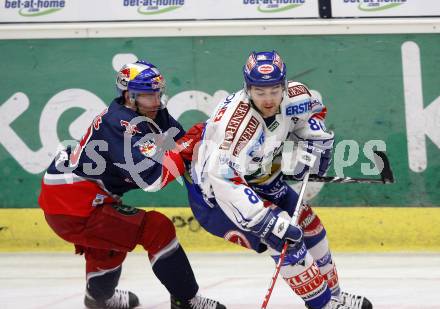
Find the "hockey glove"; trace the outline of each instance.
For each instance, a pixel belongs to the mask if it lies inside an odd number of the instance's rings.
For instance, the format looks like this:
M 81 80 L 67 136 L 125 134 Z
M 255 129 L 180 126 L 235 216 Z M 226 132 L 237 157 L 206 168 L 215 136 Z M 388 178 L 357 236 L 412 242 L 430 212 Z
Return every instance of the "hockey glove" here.
M 197 151 L 199 143 L 202 138 L 202 134 L 206 123 L 197 123 L 190 128 L 183 137 L 176 141 L 177 146 L 179 153 L 184 160 L 188 161 L 192 161 L 193 155 L 197 155 Z
M 286 217 L 289 218 L 289 217 L 285 211 L 283 211 L 277 214 L 275 210 L 269 210 L 265 217 L 261 220 L 259 224 L 255 225 L 252 230 L 254 234 L 258 235 L 259 237 L 263 239 L 266 244 L 276 251 L 281 252 L 285 242 L 287 241 L 294 246 L 295 246 L 301 243 L 303 238 L 303 233 L 302 229 L 298 226 L 292 225 Z
M 294 169 L 293 173 L 293 177 L 297 180 L 302 180 L 306 172 L 311 168 L 310 174 L 314 174 L 320 176 L 324 176 L 329 168 L 331 164 L 332 160 L 332 154 L 334 139 L 332 135 L 331 138 L 324 140 L 305 140 L 300 142 L 298 148 L 299 151 L 305 151 L 314 155 L 316 158 L 314 166 L 310 167 L 300 162 L 297 163 Z

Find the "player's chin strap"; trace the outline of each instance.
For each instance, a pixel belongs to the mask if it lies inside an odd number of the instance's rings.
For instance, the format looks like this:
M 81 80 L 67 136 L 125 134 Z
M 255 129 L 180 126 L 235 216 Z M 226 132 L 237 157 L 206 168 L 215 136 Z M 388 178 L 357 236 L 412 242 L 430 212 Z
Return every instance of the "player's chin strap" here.
M 281 267 L 284 261 L 287 252 L 288 246 L 288 241 L 286 241 L 280 254 L 279 259 L 277 264 L 269 286 L 262 304 L 261 309 L 266 309 Z M 290 224 L 297 225 L 297 223 L 301 207 L 302 207 L 302 202 L 306 187 L 309 179 L 310 173 L 310 168 L 305 172 L 300 191 L 295 210 L 291 218 Z M 300 154 L 299 160 L 310 167 L 313 166 L 316 159 L 316 157 L 311 154 L 304 151 Z

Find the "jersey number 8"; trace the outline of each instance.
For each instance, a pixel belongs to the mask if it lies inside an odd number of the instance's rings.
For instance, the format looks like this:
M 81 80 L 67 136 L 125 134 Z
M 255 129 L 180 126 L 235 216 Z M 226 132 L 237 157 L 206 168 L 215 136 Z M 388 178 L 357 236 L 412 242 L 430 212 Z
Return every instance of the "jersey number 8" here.
M 249 201 L 253 204 L 255 204 L 259 202 L 260 201 L 258 197 L 250 188 L 246 188 L 245 190 L 244 188 L 244 192 L 248 197 Z

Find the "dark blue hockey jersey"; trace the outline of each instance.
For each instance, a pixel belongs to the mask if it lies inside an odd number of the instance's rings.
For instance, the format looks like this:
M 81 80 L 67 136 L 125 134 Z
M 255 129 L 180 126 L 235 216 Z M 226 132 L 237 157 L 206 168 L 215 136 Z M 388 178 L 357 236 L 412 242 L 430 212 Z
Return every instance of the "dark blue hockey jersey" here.
M 130 190 L 140 188 L 146 191 L 155 191 L 161 188 L 163 167 L 162 162 L 165 152 L 174 148 L 176 140 L 182 137 L 185 132 L 179 123 L 169 114 L 167 109 L 160 110 L 153 121 L 141 116 L 134 111 L 124 106 L 122 98 L 116 98 L 105 111 L 96 117 L 81 140 L 74 148 L 68 147 L 64 150 L 59 152 L 49 167 L 43 179 L 43 187 L 39 202 L 43 210 L 52 209 L 51 213 L 66 213 L 65 206 L 52 204 L 68 204 L 69 196 L 76 201 L 81 199 L 79 195 L 86 197 L 81 203 L 96 203 L 95 199 L 117 198 Z M 67 212 L 87 214 L 86 205 L 77 205 L 76 209 Z M 75 211 L 82 207 L 85 213 Z M 50 196 L 59 194 L 59 198 L 55 199 Z M 58 208 L 65 208 L 58 212 Z

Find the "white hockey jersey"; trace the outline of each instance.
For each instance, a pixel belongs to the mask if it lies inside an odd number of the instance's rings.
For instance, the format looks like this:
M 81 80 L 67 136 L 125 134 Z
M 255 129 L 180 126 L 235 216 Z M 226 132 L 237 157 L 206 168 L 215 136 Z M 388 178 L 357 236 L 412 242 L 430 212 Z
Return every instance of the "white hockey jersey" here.
M 314 100 L 306 86 L 297 82 L 289 82 L 287 91 L 280 106 L 280 111 L 274 118 L 271 123 L 266 124 L 263 118 L 250 102 L 247 93 L 243 90 L 230 95 L 218 105 L 212 116 L 208 119 L 197 159 L 193 161 L 192 172 L 192 177 L 195 183 L 199 185 L 208 204 L 214 199 L 223 211 L 240 229 L 249 230 L 263 218 L 268 210 L 261 199 L 252 189 L 252 183 L 263 183 L 268 182 L 280 173 L 280 161 L 284 143 L 291 138 L 302 139 L 316 139 L 332 137 L 332 133 L 326 132 L 321 119 L 315 115 L 325 109 L 319 100 Z

